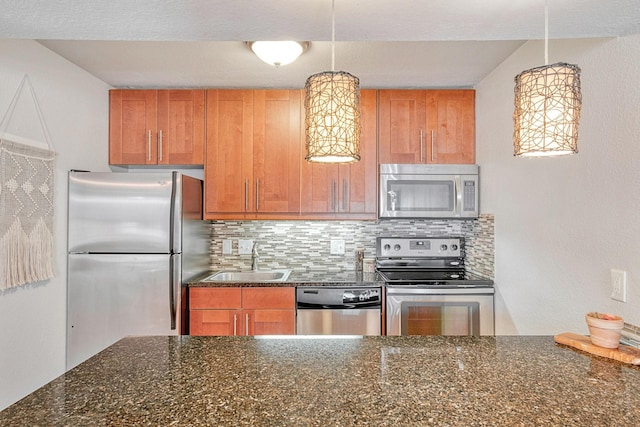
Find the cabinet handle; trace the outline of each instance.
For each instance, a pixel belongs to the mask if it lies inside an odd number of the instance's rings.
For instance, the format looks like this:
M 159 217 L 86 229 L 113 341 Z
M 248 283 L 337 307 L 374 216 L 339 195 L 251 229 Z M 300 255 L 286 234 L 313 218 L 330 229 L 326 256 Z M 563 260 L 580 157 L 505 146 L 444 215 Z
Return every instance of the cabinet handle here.
M 149 130 L 148 133 L 148 161 L 151 161 L 151 130 Z
M 347 212 L 348 211 L 349 211 L 348 207 L 349 195 L 349 188 L 348 183 L 346 179 L 343 179 L 343 211 Z
M 245 336 L 248 336 L 249 334 L 249 315 L 250 314 L 246 313 L 245 318 Z
M 249 184 L 248 183 L 248 179 L 246 179 L 245 182 L 245 211 L 248 211 L 248 188 Z
M 420 143 L 420 162 L 422 162 L 424 161 L 424 157 L 423 138 L 423 131 L 424 130 L 420 129 L 420 135 L 419 133 Z
M 256 211 L 260 210 L 259 209 L 259 179 L 256 179 Z
M 332 209 L 335 213 L 336 209 L 336 184 L 335 179 L 332 179 Z
M 158 135 L 159 141 L 159 161 L 162 161 L 163 155 L 163 132 L 164 131 L 160 130 Z
M 434 130 L 431 130 L 431 160 L 433 163 L 434 159 Z
M 233 336 L 237 336 L 237 314 L 234 314 L 234 319 L 233 332 Z

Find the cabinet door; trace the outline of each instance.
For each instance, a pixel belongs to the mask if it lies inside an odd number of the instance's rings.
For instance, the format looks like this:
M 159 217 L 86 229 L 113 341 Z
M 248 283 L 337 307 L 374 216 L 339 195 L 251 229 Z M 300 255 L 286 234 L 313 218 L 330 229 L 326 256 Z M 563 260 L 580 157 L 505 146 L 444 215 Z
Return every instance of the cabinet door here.
M 204 160 L 205 120 L 205 90 L 158 90 L 158 97 L 157 164 L 186 165 L 202 165 Z
M 207 126 L 205 176 L 205 219 L 230 218 L 226 213 L 233 213 L 231 218 L 242 219 L 242 215 L 253 208 L 254 193 L 253 178 L 253 90 L 207 90 Z
M 339 196 L 338 194 L 340 182 L 339 175 L 339 166 L 335 164 L 315 163 L 306 161 L 303 154 L 301 157 L 301 211 L 302 215 L 311 214 L 333 214 L 338 212 L 339 202 Z
M 294 309 L 286 310 L 265 309 L 265 310 L 244 310 L 245 322 L 244 328 L 248 328 L 247 335 L 295 335 L 295 313 Z
M 190 335 L 209 336 L 236 336 L 245 335 L 242 310 L 190 310 Z
M 426 102 L 426 90 L 379 90 L 378 115 L 378 149 L 379 163 L 425 163 L 427 156 L 425 141 L 427 129 Z
M 134 165 L 157 164 L 156 132 L 157 126 L 157 90 L 112 90 L 109 92 L 110 98 L 109 134 L 109 164 L 116 165 Z
M 428 163 L 467 163 L 471 164 L 475 163 L 475 90 L 429 90 L 427 96 L 427 118 L 429 130 L 429 154 Z
M 338 211 L 339 166 L 335 164 L 316 163 L 305 160 L 306 152 L 306 135 L 304 126 L 301 126 L 300 139 L 302 148 L 299 160 L 301 167 L 301 214 L 306 217 L 313 218 L 329 218 Z M 306 95 L 304 89 L 301 92 L 301 120 L 303 125 L 305 121 L 304 99 Z
M 254 182 L 252 182 L 256 196 L 252 204 L 256 213 L 289 213 L 298 214 L 300 210 L 300 162 L 301 142 L 300 138 L 301 130 L 301 94 L 299 90 L 254 90 L 253 172 Z
M 360 140 L 361 146 L 361 160 L 358 162 L 339 166 L 339 175 L 341 183 L 339 197 L 341 202 L 340 212 L 352 214 L 369 214 L 370 219 L 375 219 L 377 211 L 377 178 L 378 174 L 377 157 L 377 90 L 361 90 L 361 136 Z

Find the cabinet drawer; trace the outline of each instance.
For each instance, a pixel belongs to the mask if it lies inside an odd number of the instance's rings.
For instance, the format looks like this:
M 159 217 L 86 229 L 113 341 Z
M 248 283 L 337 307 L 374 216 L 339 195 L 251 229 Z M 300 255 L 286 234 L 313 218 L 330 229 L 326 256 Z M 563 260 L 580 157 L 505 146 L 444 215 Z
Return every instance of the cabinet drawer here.
M 271 288 L 242 288 L 242 298 L 243 308 L 248 309 L 295 309 L 295 287 L 273 287 Z
M 241 288 L 191 288 L 189 294 L 189 305 L 190 309 L 238 309 L 242 307 L 242 292 Z

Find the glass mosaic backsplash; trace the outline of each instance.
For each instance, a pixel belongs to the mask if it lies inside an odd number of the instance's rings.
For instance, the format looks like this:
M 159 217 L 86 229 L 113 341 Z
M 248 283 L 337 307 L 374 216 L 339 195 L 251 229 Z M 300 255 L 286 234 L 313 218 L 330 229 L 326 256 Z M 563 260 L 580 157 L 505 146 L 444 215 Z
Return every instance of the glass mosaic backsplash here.
M 356 248 L 365 248 L 365 258 L 375 258 L 375 239 L 379 236 L 461 236 L 465 238 L 467 270 L 485 277 L 494 279 L 494 215 L 485 214 L 474 220 L 407 220 L 359 221 L 211 221 L 211 270 L 236 269 L 251 269 L 251 255 L 238 255 L 238 239 L 250 239 L 258 242 L 259 262 L 259 269 L 290 269 L 294 271 L 328 271 L 337 272 L 354 269 Z M 345 253 L 341 255 L 330 255 L 331 239 L 341 239 L 345 241 Z M 232 240 L 232 255 L 222 255 L 222 242 L 225 238 Z

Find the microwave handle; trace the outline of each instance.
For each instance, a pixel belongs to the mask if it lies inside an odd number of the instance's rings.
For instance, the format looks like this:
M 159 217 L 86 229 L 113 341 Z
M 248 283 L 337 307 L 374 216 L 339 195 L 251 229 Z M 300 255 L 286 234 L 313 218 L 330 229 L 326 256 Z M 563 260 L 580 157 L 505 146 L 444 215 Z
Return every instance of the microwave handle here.
M 459 175 L 454 177 L 454 214 L 457 216 L 461 216 L 462 195 L 459 189 L 461 189 L 461 178 Z

